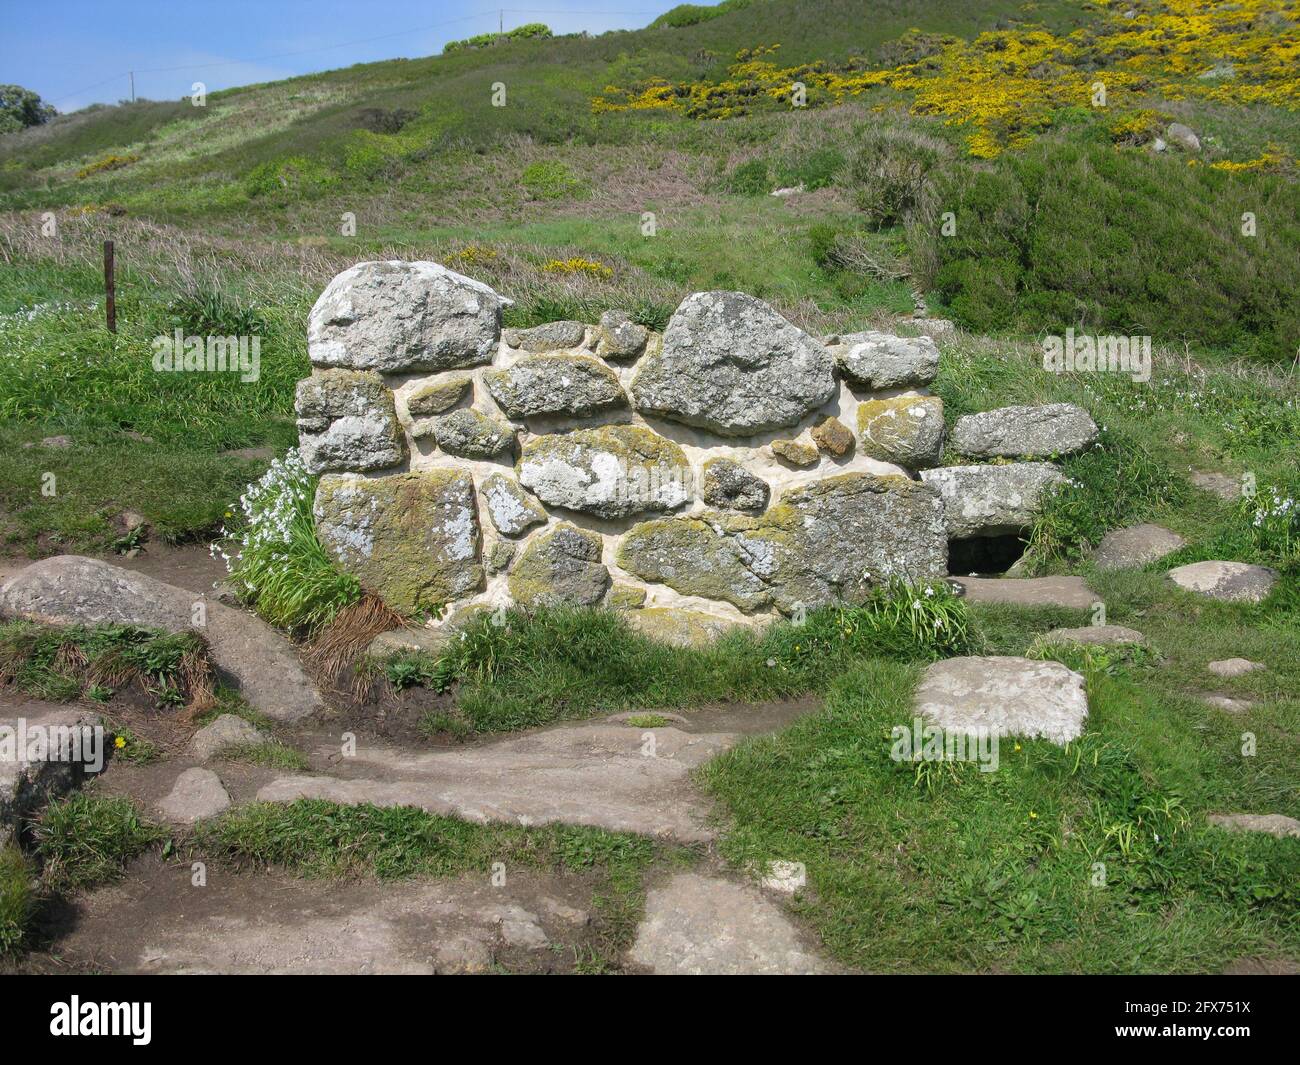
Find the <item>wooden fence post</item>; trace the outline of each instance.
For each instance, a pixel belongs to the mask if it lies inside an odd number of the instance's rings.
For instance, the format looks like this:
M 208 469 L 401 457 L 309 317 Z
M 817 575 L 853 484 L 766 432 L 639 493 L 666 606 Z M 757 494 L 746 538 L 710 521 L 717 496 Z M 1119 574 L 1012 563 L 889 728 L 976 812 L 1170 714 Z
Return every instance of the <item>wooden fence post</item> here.
M 113 241 L 108 240 L 104 242 L 104 277 L 106 300 L 106 322 L 108 330 L 115 334 L 116 330 L 115 279 L 114 246 Z

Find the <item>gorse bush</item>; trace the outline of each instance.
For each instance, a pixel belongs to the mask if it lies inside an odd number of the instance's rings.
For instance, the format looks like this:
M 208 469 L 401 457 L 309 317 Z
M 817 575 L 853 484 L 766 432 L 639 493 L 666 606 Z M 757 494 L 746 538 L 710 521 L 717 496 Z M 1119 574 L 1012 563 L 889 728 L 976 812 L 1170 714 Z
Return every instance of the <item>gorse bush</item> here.
M 883 127 L 865 131 L 860 147 L 848 165 L 848 178 L 853 188 L 856 204 L 878 228 L 913 222 L 928 222 L 933 203 L 932 174 L 951 151 L 940 141 L 904 128 Z
M 361 588 L 356 578 L 341 571 L 330 559 L 316 534 L 312 510 L 317 480 L 308 473 L 295 448 L 282 459 L 273 461 L 266 474 L 240 497 L 240 526 L 227 534 L 225 542 L 213 543 L 213 553 L 223 558 L 239 593 L 271 624 L 310 636 L 331 621 L 340 610 L 361 598 Z

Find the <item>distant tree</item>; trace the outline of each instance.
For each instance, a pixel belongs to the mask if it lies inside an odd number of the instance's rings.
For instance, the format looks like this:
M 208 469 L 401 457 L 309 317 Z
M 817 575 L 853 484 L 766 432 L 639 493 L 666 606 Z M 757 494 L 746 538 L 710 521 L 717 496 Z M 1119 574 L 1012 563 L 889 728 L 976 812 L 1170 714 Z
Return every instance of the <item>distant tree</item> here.
M 47 122 L 57 114 L 56 109 L 51 105 L 43 101 L 37 93 L 17 85 L 5 84 L 0 86 L 0 134 L 11 132 Z

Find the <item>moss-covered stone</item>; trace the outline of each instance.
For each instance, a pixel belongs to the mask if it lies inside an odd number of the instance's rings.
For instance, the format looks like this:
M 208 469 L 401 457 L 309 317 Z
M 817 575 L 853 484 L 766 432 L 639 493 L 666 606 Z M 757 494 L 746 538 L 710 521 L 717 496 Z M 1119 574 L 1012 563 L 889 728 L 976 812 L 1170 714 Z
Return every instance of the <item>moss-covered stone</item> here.
M 818 448 L 825 453 L 837 457 L 844 456 L 852 450 L 855 440 L 852 431 L 834 416 L 829 417 L 811 429 L 811 435 Z
M 723 457 L 706 460 L 703 466 L 701 480 L 701 494 L 705 503 L 713 507 L 742 510 L 762 510 L 767 504 L 770 493 L 768 483 L 731 459 Z
M 651 608 L 631 611 L 628 616 L 629 622 L 635 630 L 652 639 L 680 647 L 704 647 L 714 642 L 728 631 L 738 626 L 738 622 L 726 620 L 703 612 L 678 608 Z
M 519 480 L 548 505 L 589 512 L 609 519 L 649 511 L 665 511 L 687 502 L 693 497 L 693 479 L 687 456 L 677 444 L 644 427 L 627 425 L 613 425 L 537 437 L 526 444 L 518 464 Z
M 412 416 L 419 417 L 443 413 L 457 404 L 463 398 L 471 384 L 471 379 L 464 375 L 455 375 L 437 379 L 418 387 L 407 395 L 406 406 Z
M 499 573 L 507 570 L 514 557 L 516 550 L 516 545 L 510 541 L 497 540 L 485 551 L 485 565 L 488 575 Z
M 444 415 L 432 418 L 433 433 L 440 448 L 450 454 L 470 458 L 490 458 L 512 449 L 515 439 L 512 427 L 469 408 L 463 408 Z
M 397 611 L 408 614 L 466 596 L 481 587 L 484 575 L 480 562 L 480 537 L 472 478 L 466 473 L 444 468 L 375 478 L 346 475 L 325 475 L 318 485 L 314 508 L 318 534 L 329 556 Z
M 514 601 L 527 609 L 561 605 L 589 606 L 599 603 L 604 597 L 609 584 L 608 569 L 601 563 L 602 541 L 598 534 L 583 531 L 565 522 L 531 541 L 516 563 L 508 579 L 509 588 Z
M 627 406 L 627 398 L 615 373 L 594 357 L 582 355 L 525 355 L 506 367 L 485 372 L 484 381 L 491 395 L 510 418 L 523 418 L 544 415 L 579 416 L 614 407 Z
M 863 453 L 873 458 L 902 465 L 911 469 L 925 469 L 937 465 L 941 459 L 945 434 L 943 400 L 933 396 L 900 396 L 866 401 L 858 406 L 858 423 Z
M 644 588 L 624 582 L 614 583 L 609 593 L 608 604 L 612 609 L 627 610 L 639 608 L 644 604 L 648 593 Z
M 784 439 L 779 439 L 772 442 L 771 449 L 775 455 L 792 465 L 803 468 L 814 466 L 818 463 L 820 456 L 817 448 L 794 440 Z

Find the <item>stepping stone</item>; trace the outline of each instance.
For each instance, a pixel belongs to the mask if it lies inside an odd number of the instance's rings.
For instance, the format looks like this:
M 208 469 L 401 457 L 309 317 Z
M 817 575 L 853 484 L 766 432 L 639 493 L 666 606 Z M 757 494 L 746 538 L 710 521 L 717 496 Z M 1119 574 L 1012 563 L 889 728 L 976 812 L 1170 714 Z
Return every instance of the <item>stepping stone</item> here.
M 1212 824 L 1228 831 L 1239 832 L 1263 832 L 1279 838 L 1300 838 L 1300 822 L 1293 818 L 1278 814 L 1209 814 L 1206 819 Z
M 1200 697 L 1206 703 L 1230 713 L 1243 713 L 1259 705 L 1253 700 L 1239 698 L 1220 693 L 1206 693 Z
M 269 461 L 275 458 L 275 449 L 268 447 L 252 447 L 226 450 L 219 453 L 220 457 L 233 458 L 248 461 Z
M 337 775 L 285 775 L 263 786 L 256 796 L 260 801 L 291 802 L 301 798 L 324 799 L 340 803 L 414 807 L 479 823 L 500 822 L 527 825 L 554 823 L 580 824 L 689 842 L 708 841 L 717 835 L 709 821 L 711 806 L 687 786 L 691 770 L 737 743 L 737 733 L 689 733 L 674 727 L 654 728 L 650 744 L 643 728 L 605 724 L 584 724 L 558 727 L 453 750 L 417 753 L 381 747 L 360 749 L 354 757 L 344 759 Z M 337 748 L 321 749 L 322 755 L 337 758 Z
M 201 761 L 207 761 L 225 749 L 234 746 L 267 742 L 270 738 L 266 733 L 244 719 L 234 714 L 223 714 L 194 734 L 189 745 L 189 754 Z
M 1231 561 L 1204 561 L 1182 566 L 1168 571 L 1168 577 L 1182 588 L 1222 601 L 1234 601 L 1259 603 L 1267 597 L 1277 578 L 1277 572 L 1266 567 Z
M 1118 625 L 1091 625 L 1079 627 L 1054 629 L 1039 637 L 1040 641 L 1104 646 L 1111 645 L 1137 645 L 1146 643 L 1144 635 L 1136 630 Z
M 9 839 L 20 822 L 45 803 L 78 787 L 86 775 L 102 769 L 107 753 L 104 747 L 109 741 L 102 729 L 100 715 L 25 699 L 16 705 L 6 707 L 6 715 L 0 718 L 0 846 Z
M 231 799 L 218 776 L 210 770 L 201 768 L 190 768 L 181 773 L 170 792 L 158 802 L 159 811 L 171 822 L 183 825 L 191 825 L 218 815 L 231 806 Z
M 1113 530 L 1104 535 L 1092 558 L 1099 570 L 1111 570 L 1127 568 L 1137 568 L 1158 560 L 1186 545 L 1186 541 L 1176 533 L 1155 524 L 1144 523 L 1126 528 Z
M 1061 746 L 1081 736 L 1088 711 L 1084 677 L 1059 663 L 1018 657 L 969 656 L 944 660 L 930 665 L 915 694 L 915 711 L 929 723 L 950 732 L 974 736 L 984 733 L 1047 739 Z
M 255 616 L 181 588 L 105 562 L 69 554 L 35 562 L 0 585 L 0 618 L 19 618 L 51 625 L 129 624 L 175 632 L 191 631 L 197 603 L 205 604 L 206 624 L 194 630 L 206 639 L 214 665 L 248 702 L 273 719 L 293 722 L 319 709 L 322 701 L 286 639 Z
M 1002 578 L 956 577 L 952 578 L 964 589 L 965 598 L 971 602 L 1002 603 L 1024 606 L 1058 606 L 1089 610 L 1097 600 L 1096 595 L 1079 576 L 1053 576 L 1035 578 Z
M 1224 501 L 1233 502 L 1241 498 L 1241 482 L 1236 478 L 1222 473 L 1202 471 L 1193 471 L 1189 476 L 1191 483 L 1196 487 L 1216 496 Z
M 1209 671 L 1219 676 L 1231 678 L 1247 674 L 1254 671 L 1265 668 L 1262 663 L 1258 663 L 1242 658 L 1232 658 L 1210 662 L 1207 667 Z
M 663 886 L 649 890 L 643 919 L 628 958 L 656 974 L 693 975 L 808 975 L 832 972 L 831 968 L 802 943 L 798 931 L 779 905 L 751 886 L 693 873 L 680 873 Z

